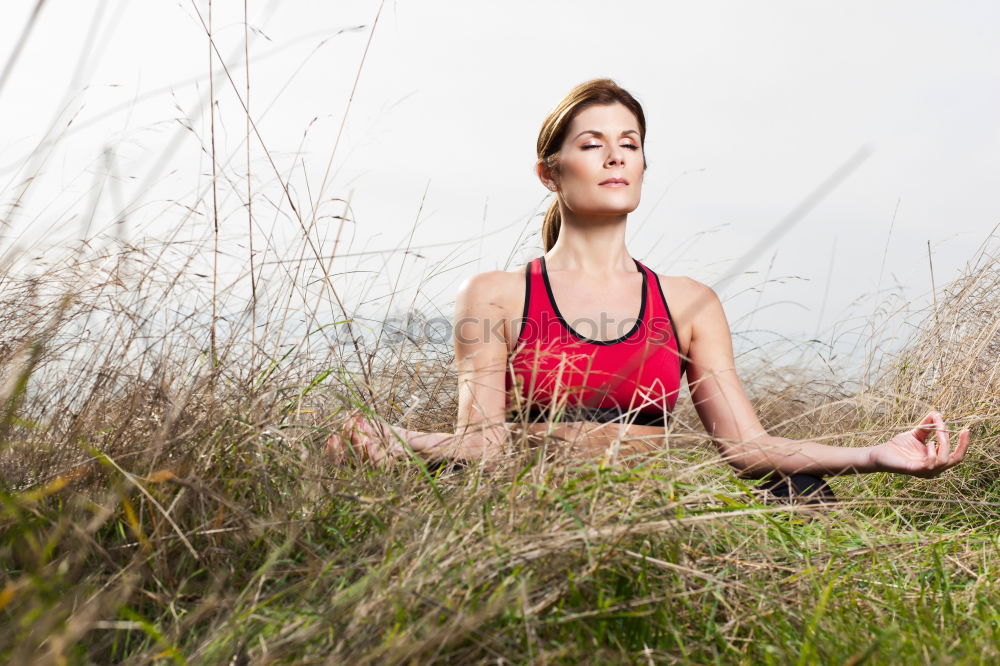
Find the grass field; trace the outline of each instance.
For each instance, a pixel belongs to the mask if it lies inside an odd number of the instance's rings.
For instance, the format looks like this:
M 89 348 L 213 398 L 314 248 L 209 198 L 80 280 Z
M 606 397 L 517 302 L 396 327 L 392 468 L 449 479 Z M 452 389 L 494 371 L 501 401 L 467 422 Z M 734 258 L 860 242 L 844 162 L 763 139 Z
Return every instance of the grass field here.
M 189 299 L 192 275 L 157 264 L 157 253 L 132 249 L 90 260 L 71 258 L 30 279 L 5 278 L 3 292 L 0 553 L 0 657 L 10 663 L 267 663 L 525 662 L 752 663 L 991 663 L 1000 657 L 1000 592 L 997 588 L 1000 368 L 997 364 L 1000 288 L 998 262 L 986 254 L 940 296 L 932 318 L 945 323 L 920 335 L 861 393 L 843 394 L 813 383 L 748 387 L 771 433 L 865 446 L 911 425 L 929 406 L 943 410 L 954 430 L 971 423 L 975 440 L 964 463 L 934 480 L 879 474 L 832 479 L 842 503 L 834 509 L 762 504 L 716 455 L 687 403 L 680 405 L 670 449 L 632 466 L 560 465 L 527 452 L 487 477 L 473 469 L 429 469 L 417 460 L 381 470 L 355 465 L 334 468 L 321 457 L 323 437 L 352 406 L 365 406 L 387 420 L 423 429 L 447 430 L 455 417 L 454 378 L 447 353 L 415 363 L 400 356 L 369 354 L 362 373 L 355 349 L 293 347 L 281 359 L 260 335 L 256 354 L 245 354 L 247 326 L 219 327 L 212 362 L 208 321 L 161 305 L 174 293 Z M 423 407 L 406 410 L 407 397 L 417 392 Z

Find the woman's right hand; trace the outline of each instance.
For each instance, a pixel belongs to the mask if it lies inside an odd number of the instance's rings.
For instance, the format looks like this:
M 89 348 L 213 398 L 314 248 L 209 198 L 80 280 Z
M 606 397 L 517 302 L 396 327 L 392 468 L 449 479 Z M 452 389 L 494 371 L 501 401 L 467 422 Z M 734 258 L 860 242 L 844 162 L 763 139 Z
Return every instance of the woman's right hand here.
M 385 466 L 391 463 L 394 458 L 402 452 L 402 448 L 393 435 L 386 432 L 386 428 L 379 423 L 371 423 L 364 416 L 360 409 L 355 408 L 350 413 L 338 432 L 331 433 L 326 442 L 326 453 L 335 463 L 342 463 L 352 457 L 380 466 Z

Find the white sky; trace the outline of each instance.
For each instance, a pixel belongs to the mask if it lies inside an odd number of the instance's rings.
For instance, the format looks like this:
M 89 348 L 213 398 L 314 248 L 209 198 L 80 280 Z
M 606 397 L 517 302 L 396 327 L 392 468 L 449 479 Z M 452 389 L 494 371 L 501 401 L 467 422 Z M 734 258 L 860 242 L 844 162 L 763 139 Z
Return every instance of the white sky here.
M 345 258 L 338 269 L 382 272 L 367 299 L 396 292 L 396 304 L 450 311 L 458 282 L 475 271 L 503 267 L 541 254 L 537 234 L 544 189 L 533 176 L 534 144 L 542 119 L 570 87 L 588 78 L 611 76 L 643 102 L 648 125 L 644 202 L 629 221 L 631 253 L 660 272 L 689 275 L 711 283 L 850 155 L 868 144 L 874 152 L 847 180 L 747 270 L 758 272 L 721 289 L 734 329 L 767 329 L 742 340 L 838 338 L 876 306 L 872 300 L 851 306 L 877 289 L 898 288 L 904 300 L 925 303 L 931 286 L 926 243 L 930 241 L 938 286 L 955 275 L 1000 220 L 1000 4 L 989 2 L 535 2 L 507 0 L 501 3 L 388 0 L 382 10 L 322 198 L 350 197 L 355 221 L 350 252 L 404 247 L 420 211 L 412 246 L 434 245 L 406 258 L 401 283 L 395 284 L 401 257 L 384 266 L 385 255 Z M 40 174 L 3 231 L 2 250 L 65 244 L 81 234 L 97 201 L 89 234 L 112 233 L 120 210 L 130 204 L 127 223 L 118 230 L 130 237 L 205 239 L 209 229 L 207 179 L 208 114 L 198 103 L 207 87 L 207 40 L 191 1 L 48 0 L 0 97 L 0 199 L 6 212 L 27 173 Z M 251 113 L 279 173 L 292 173 L 289 189 L 303 211 L 317 198 L 379 2 L 250 1 Z M 223 232 L 236 267 L 246 243 L 244 115 L 227 77 L 216 78 L 218 153 L 234 159 L 222 168 L 235 187 L 219 199 Z M 242 2 L 216 0 L 213 6 L 216 41 L 243 96 Z M 5 63 L 36 2 L 6 1 L 0 28 L 0 63 Z M 274 233 L 276 251 L 299 231 L 286 206 L 275 209 L 256 202 L 257 234 Z M 257 195 L 279 203 L 283 195 L 259 140 L 252 140 L 252 172 Z M 60 143 L 34 162 L 27 158 L 54 122 Z M 107 163 L 101 155 L 108 146 L 115 152 L 113 177 L 96 197 Z M 780 279 L 759 293 L 744 291 L 766 275 Z M 347 291 L 361 289 L 364 273 L 343 278 Z M 344 205 L 333 201 L 320 207 L 322 215 L 340 215 Z M 177 121 L 190 116 L 190 131 Z

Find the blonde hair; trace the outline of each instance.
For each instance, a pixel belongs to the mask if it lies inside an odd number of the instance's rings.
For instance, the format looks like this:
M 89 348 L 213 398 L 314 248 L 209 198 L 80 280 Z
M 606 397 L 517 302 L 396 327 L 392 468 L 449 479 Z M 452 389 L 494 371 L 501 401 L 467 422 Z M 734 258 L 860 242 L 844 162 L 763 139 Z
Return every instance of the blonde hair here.
M 640 144 L 644 145 L 646 126 L 643 110 L 638 101 L 628 92 L 611 79 L 601 78 L 584 82 L 573 88 L 546 117 L 539 133 L 536 146 L 538 159 L 544 162 L 554 173 L 558 173 L 560 151 L 570 125 L 577 114 L 590 106 L 620 103 L 630 110 L 636 117 L 640 133 Z M 542 225 L 542 235 L 544 247 L 546 252 L 555 245 L 561 224 L 560 201 L 558 193 L 547 210 Z M 647 167 L 644 157 L 644 169 Z

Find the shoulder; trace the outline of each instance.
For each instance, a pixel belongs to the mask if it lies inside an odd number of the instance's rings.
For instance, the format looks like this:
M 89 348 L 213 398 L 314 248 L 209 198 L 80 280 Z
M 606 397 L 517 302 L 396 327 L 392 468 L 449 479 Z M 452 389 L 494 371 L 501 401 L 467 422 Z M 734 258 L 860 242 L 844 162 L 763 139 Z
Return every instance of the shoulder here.
M 691 353 L 694 341 L 707 339 L 719 334 L 729 334 L 728 323 L 719 297 L 712 287 L 690 277 L 665 275 L 657 273 L 657 277 L 668 305 L 671 317 L 678 331 L 681 347 Z
M 494 270 L 474 274 L 465 278 L 459 286 L 458 293 L 474 293 L 496 287 L 502 285 L 508 273 L 504 271 Z
M 698 313 L 708 308 L 713 309 L 721 307 L 721 301 L 713 288 L 693 278 L 685 276 L 675 276 L 656 273 L 664 295 L 674 316 L 687 320 L 696 319 Z
M 523 267 L 519 269 L 509 271 L 495 270 L 478 273 L 467 277 L 459 286 L 458 292 L 465 295 L 487 293 L 502 294 L 517 287 L 524 288 L 525 278 Z
M 495 270 L 482 272 L 467 277 L 459 286 L 456 298 L 456 307 L 466 309 L 473 308 L 478 310 L 484 307 L 499 308 L 506 314 L 515 310 L 515 306 L 522 301 L 525 284 L 524 267 L 509 271 Z
M 669 290 L 674 297 L 684 299 L 688 298 L 703 297 L 715 294 L 714 290 L 709 286 L 693 278 L 687 276 L 669 275 L 661 273 L 656 273 L 665 293 Z

